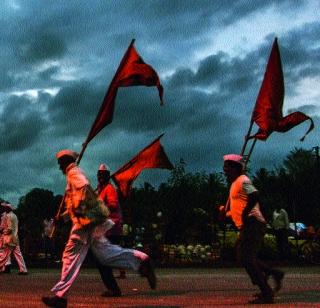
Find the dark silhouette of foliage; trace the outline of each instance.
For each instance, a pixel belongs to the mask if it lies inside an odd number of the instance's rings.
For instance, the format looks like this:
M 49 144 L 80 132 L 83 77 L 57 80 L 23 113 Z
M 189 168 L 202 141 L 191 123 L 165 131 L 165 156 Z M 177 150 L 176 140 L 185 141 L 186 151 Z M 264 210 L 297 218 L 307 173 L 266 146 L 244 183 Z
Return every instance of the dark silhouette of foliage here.
M 150 232 L 153 224 L 158 221 L 157 216 L 158 211 L 162 213 L 163 238 L 166 243 L 188 243 L 192 242 L 209 243 L 213 241 L 213 235 L 215 210 L 215 204 L 225 201 L 226 191 L 224 185 L 222 176 L 220 174 L 188 173 L 185 170 L 185 162 L 180 159 L 180 163 L 172 170 L 167 183 L 162 183 L 157 191 L 149 184 L 146 183 L 143 188 L 138 189 L 134 189 L 130 199 L 125 203 L 124 212 L 129 206 L 132 222 L 135 227 L 144 226 L 146 229 L 146 233 Z
M 318 158 L 313 151 L 295 148 L 288 155 L 283 162 L 282 166 L 270 172 L 265 169 L 261 169 L 257 171 L 254 177 L 254 184 L 259 190 L 264 203 L 269 213 L 272 213 L 278 203 L 287 210 L 291 221 L 299 221 L 308 225 L 319 226 L 320 210 L 319 211 L 320 190 L 319 167 Z
M 182 159 L 171 172 L 167 182 L 161 184 L 156 190 L 149 182 L 138 188 L 133 188 L 130 198 L 121 201 L 124 217 L 124 222 L 132 226 L 133 235 L 138 228 L 144 227 L 144 241 L 152 242 L 156 236 L 159 243 L 175 244 L 179 243 L 192 244 L 199 243 L 203 244 L 215 242 L 215 233 L 218 225 L 222 227 L 217 218 L 216 206 L 226 202 L 229 189 L 226 184 L 223 174 L 218 173 L 207 174 L 203 172 L 191 173 L 186 171 L 186 164 Z M 281 204 L 288 212 L 290 221 L 298 221 L 315 227 L 319 227 L 320 216 L 319 203 L 320 198 L 319 157 L 312 151 L 300 149 L 293 149 L 280 166 L 272 170 L 261 168 L 251 177 L 261 196 L 262 203 L 269 219 L 277 204 Z M 43 218 L 52 218 L 55 214 L 61 199 L 60 195 L 54 196 L 52 192 L 44 189 L 36 188 L 20 198 L 18 207 L 16 211 L 19 217 L 22 237 L 32 240 L 41 238 Z M 65 230 L 66 226 L 60 229 Z
M 16 212 L 19 219 L 20 232 L 21 236 L 21 240 L 24 244 L 24 249 L 26 253 L 36 253 L 35 250 L 39 249 L 43 231 L 43 220 L 46 218 L 50 218 L 54 217 L 61 200 L 61 196 L 55 196 L 51 191 L 39 188 L 34 188 L 28 193 L 24 196 L 20 198 L 18 206 Z

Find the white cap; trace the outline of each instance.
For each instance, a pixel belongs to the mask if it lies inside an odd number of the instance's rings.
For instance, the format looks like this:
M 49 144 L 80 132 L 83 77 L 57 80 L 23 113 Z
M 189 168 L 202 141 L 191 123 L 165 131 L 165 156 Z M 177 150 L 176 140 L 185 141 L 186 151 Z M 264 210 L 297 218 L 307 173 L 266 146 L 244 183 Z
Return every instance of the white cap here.
M 224 155 L 223 158 L 224 161 L 233 161 L 242 165 L 244 165 L 244 163 L 243 156 L 236 154 L 226 154 L 228 155 Z
M 62 150 L 56 153 L 56 158 L 58 159 L 62 157 L 63 156 L 69 156 L 75 159 L 77 159 L 79 155 L 79 154 L 73 151 L 68 149 L 63 149 L 65 150 Z
M 98 171 L 110 171 L 109 167 L 105 164 L 100 164 Z

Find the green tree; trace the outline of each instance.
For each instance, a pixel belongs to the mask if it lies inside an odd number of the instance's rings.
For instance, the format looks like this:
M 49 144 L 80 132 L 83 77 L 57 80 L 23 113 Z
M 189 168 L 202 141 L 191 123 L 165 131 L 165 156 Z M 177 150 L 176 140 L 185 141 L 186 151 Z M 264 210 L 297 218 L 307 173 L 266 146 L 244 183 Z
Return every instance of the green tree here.
M 319 209 L 320 193 L 319 168 L 317 160 L 312 151 L 299 148 L 294 148 L 287 156 L 284 160 L 281 166 L 272 171 L 261 169 L 257 171 L 254 177 L 254 184 L 259 189 L 262 199 L 266 206 L 269 214 L 274 210 L 277 203 L 280 203 L 287 211 L 291 221 L 300 221 L 308 225 L 319 226 L 319 221 L 320 213 Z
M 24 244 L 24 248 L 26 253 L 37 253 L 40 248 L 41 238 L 43 230 L 43 220 L 46 218 L 50 218 L 54 217 L 61 200 L 61 196 L 55 196 L 51 191 L 39 188 L 34 188 L 24 196 L 20 198 L 18 206 L 16 211 L 19 219 L 19 223 L 21 232 L 21 239 Z

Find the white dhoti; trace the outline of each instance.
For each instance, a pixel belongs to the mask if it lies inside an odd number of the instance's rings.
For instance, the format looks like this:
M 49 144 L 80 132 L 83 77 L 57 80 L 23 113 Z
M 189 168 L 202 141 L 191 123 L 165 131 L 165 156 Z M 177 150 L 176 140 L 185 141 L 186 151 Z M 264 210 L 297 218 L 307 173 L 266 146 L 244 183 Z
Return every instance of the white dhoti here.
M 17 262 L 19 268 L 19 272 L 27 272 L 27 270 L 24 259 L 22 255 L 21 250 L 19 245 L 15 245 L 17 246 L 5 246 L 0 254 L 0 271 L 3 271 L 6 265 L 10 265 L 11 264 L 11 260 L 10 258 L 11 254 L 13 254 Z
M 69 238 L 64 250 L 62 260 L 63 264 L 62 269 L 60 281 L 50 290 L 60 297 L 64 297 L 67 292 L 78 275 L 82 264 L 87 254 L 89 247 L 89 230 L 79 229 L 74 225 L 70 233 Z
M 132 269 L 138 271 L 141 261 L 145 260 L 148 256 L 142 252 L 131 249 L 126 249 L 116 245 L 112 245 L 105 237 L 104 235 L 109 226 L 107 224 L 103 224 L 91 229 L 83 228 L 79 229 L 78 226 L 74 225 L 70 233 L 69 239 L 64 250 L 62 261 L 63 262 L 61 278 L 60 280 L 51 290 L 57 297 L 64 297 L 79 274 L 80 269 L 90 247 L 100 263 L 106 266 L 115 267 L 120 267 Z
M 111 267 L 132 269 L 136 271 L 138 270 L 141 262 L 149 257 L 143 252 L 137 250 L 124 248 L 120 246 L 112 244 L 109 241 L 104 235 L 110 226 L 104 224 L 97 226 L 91 235 L 91 249 L 93 253 L 100 263 L 103 265 Z
M 108 266 L 116 268 L 121 268 L 132 269 L 136 271 L 138 270 L 140 265 L 142 261 L 148 258 L 148 256 L 142 252 L 132 249 L 123 248 L 120 246 L 111 244 L 108 240 L 104 241 L 93 241 L 91 248 L 93 253 L 98 260 L 102 265 Z
M 3 236 L 0 232 L 0 260 L 2 259 L 4 251 L 4 246 L 3 248 L 4 243 L 3 240 Z M 10 254 L 7 260 L 7 261 L 3 267 L 0 266 L 0 272 L 3 271 L 5 266 L 10 265 L 11 265 L 11 259 Z

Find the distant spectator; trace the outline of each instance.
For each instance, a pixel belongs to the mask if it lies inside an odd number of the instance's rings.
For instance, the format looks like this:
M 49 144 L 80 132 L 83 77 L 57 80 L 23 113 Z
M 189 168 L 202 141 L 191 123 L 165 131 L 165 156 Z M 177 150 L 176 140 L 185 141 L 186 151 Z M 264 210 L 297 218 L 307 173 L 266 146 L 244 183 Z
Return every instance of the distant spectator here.
M 50 255 L 50 259 L 54 259 L 55 255 L 54 250 L 54 243 L 52 238 L 51 235 L 54 225 L 54 221 L 53 218 L 45 218 L 43 221 L 43 235 L 42 233 L 43 239 L 44 251 L 45 255 L 45 259 L 48 260 L 48 256 Z
M 281 204 L 277 204 L 276 208 L 273 213 L 272 224 L 276 238 L 277 246 L 278 253 L 281 260 L 285 260 L 288 259 L 290 254 L 289 251 L 288 237 L 289 223 L 288 215 L 285 209 L 281 208 Z
M 0 206 L 0 259 L 1 259 L 5 251 L 4 246 L 4 236 L 3 232 L 5 228 L 6 224 L 6 215 L 5 208 L 2 206 Z M 10 255 L 5 265 L 5 268 L 3 272 L 4 273 L 10 274 L 11 272 L 11 258 Z M 1 201 L 1 203 L 3 202 L 5 201 Z
M 18 233 L 18 221 L 17 216 L 13 213 L 13 209 L 11 204 L 7 203 L 1 203 L 1 206 L 6 214 L 4 218 L 3 231 L 2 229 L 3 237 L 3 251 L 1 255 L 0 262 L 0 272 L 5 272 L 5 267 L 9 259 L 11 254 L 13 254 L 18 264 L 19 268 L 19 274 L 24 275 L 28 274 L 24 259 L 21 252 L 19 244 Z

